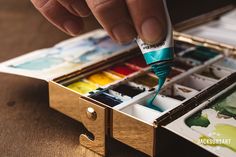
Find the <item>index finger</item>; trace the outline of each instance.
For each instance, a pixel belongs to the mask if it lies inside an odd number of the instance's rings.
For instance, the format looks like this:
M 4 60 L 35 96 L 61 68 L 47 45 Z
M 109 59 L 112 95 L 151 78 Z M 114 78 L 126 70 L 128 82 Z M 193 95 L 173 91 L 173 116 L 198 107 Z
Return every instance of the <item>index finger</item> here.
M 164 5 L 163 0 L 126 0 L 127 5 L 134 24 L 140 38 L 144 41 L 151 44 L 152 43 L 157 43 L 162 41 L 166 34 L 166 25 L 167 25 L 165 12 L 164 9 Z

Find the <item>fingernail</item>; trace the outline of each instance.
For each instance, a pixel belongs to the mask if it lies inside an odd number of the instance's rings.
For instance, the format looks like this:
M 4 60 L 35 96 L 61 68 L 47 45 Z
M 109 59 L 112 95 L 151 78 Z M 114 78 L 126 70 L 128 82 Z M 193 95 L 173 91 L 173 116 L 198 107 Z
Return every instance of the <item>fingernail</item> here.
M 64 27 L 69 34 L 73 36 L 80 34 L 81 30 L 81 28 L 80 24 L 79 24 L 74 21 L 68 21 L 64 23 Z
M 143 37 L 145 42 L 152 43 L 154 43 L 161 42 L 161 41 L 163 38 L 165 33 L 163 27 L 159 21 L 155 18 L 149 18 L 147 19 L 143 22 L 143 23 L 141 27 L 142 34 L 142 38 Z
M 121 43 L 127 43 L 134 39 L 136 36 L 136 32 L 132 26 L 133 25 L 131 25 L 127 23 L 121 23 L 113 27 L 112 32 L 115 38 L 115 40 L 116 40 Z

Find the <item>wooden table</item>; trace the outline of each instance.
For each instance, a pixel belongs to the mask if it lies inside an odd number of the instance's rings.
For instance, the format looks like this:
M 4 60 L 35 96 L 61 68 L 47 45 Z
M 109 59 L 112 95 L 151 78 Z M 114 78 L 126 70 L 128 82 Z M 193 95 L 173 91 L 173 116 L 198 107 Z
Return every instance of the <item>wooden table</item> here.
M 79 143 L 79 135 L 83 132 L 83 128 L 82 124 L 71 119 L 60 113 L 49 108 L 48 101 L 47 83 L 30 79 L 4 74 L 0 74 L 0 155 L 6 157 L 28 157 L 32 156 L 43 157 L 52 157 L 56 156 L 73 157 L 91 157 L 98 156 L 91 151 L 82 147 Z M 69 37 L 55 28 L 50 24 L 36 11 L 28 0 L 0 0 L 0 62 L 23 54 L 30 51 L 37 49 L 51 46 L 60 41 Z M 109 144 L 110 156 L 113 157 L 130 157 L 135 156 L 144 157 L 145 155 L 131 148 L 112 139 L 111 138 Z M 86 31 L 99 27 L 99 26 L 93 18 L 86 19 Z M 176 148 L 176 150 L 184 156 L 183 150 Z M 166 156 L 174 151 L 169 151 L 170 152 L 163 156 Z M 196 149 L 193 153 L 200 152 Z M 186 151 L 188 147 L 184 147 Z

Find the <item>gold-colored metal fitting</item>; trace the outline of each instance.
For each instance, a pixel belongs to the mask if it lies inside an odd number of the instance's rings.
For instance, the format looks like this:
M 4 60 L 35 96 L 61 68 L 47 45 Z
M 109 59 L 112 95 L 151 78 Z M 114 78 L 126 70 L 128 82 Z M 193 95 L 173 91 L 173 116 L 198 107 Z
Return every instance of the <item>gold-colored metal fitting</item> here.
M 95 108 L 89 107 L 87 109 L 87 117 L 91 120 L 96 120 L 97 118 L 97 114 L 95 110 L 93 109 Z

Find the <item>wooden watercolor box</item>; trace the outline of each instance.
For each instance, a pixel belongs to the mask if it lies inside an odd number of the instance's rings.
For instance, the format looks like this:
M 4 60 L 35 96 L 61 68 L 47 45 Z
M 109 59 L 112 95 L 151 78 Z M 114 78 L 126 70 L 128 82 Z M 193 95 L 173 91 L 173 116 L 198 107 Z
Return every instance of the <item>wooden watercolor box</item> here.
M 25 76 L 43 80 L 48 82 L 50 107 L 80 122 L 85 126 L 87 133 L 80 135 L 80 143 L 86 147 L 101 155 L 106 155 L 107 149 L 107 138 L 113 138 L 138 150 L 150 156 L 156 156 L 158 152 L 165 144 L 159 142 L 160 129 L 174 135 L 179 136 L 189 141 L 193 142 L 197 138 L 191 139 L 191 125 L 185 124 L 185 119 L 206 106 L 222 95 L 235 88 L 236 76 L 236 46 L 206 39 L 178 32 L 200 24 L 198 18 L 201 18 L 201 23 L 208 22 L 217 18 L 227 11 L 234 9 L 233 5 L 227 5 L 216 11 L 211 12 L 206 15 L 175 25 L 177 31 L 174 32 L 175 46 L 175 59 L 172 71 L 159 95 L 155 101 L 155 108 L 150 108 L 146 106 L 147 102 L 155 93 L 155 88 L 158 84 L 158 79 L 151 71 L 150 67 L 146 65 L 136 44 L 132 43 L 128 45 L 118 45 L 114 44 L 103 30 L 96 30 L 76 38 L 70 39 L 60 43 L 51 48 L 39 50 L 16 58 L 0 64 L 0 71 L 2 72 Z M 222 152 L 231 155 L 236 155 L 232 150 L 221 149 L 216 151 L 209 146 L 197 144 L 205 150 L 215 155 L 221 155 Z M 178 126 L 184 128 L 188 131 L 179 130 Z M 235 120 L 231 119 L 232 123 L 236 128 Z

